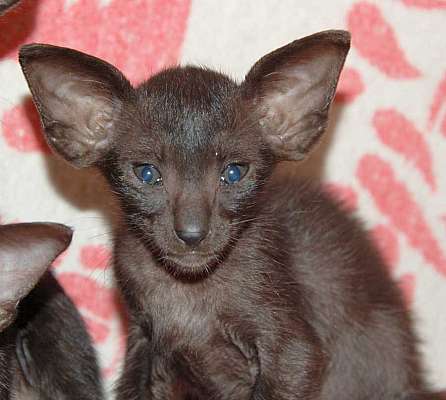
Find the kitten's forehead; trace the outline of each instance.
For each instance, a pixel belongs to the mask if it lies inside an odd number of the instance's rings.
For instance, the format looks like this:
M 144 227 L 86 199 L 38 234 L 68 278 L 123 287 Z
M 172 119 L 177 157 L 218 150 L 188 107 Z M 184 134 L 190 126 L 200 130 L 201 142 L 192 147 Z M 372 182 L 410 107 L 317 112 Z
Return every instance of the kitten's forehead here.
M 143 117 L 148 127 L 157 130 L 160 141 L 175 147 L 189 151 L 198 151 L 203 150 L 213 143 L 217 134 L 229 130 L 234 122 L 234 110 L 238 88 L 237 84 L 224 75 L 217 72 L 196 67 L 180 67 L 166 70 L 156 75 L 138 88 L 138 98 Z

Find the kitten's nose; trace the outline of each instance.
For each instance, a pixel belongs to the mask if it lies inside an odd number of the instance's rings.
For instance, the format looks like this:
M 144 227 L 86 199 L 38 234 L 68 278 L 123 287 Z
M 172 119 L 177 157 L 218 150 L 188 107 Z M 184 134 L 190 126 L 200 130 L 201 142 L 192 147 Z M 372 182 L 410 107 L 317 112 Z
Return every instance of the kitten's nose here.
M 206 236 L 207 232 L 202 230 L 198 230 L 191 228 L 193 229 L 179 230 L 175 230 L 177 237 L 187 245 L 190 246 L 195 246 L 199 244 Z

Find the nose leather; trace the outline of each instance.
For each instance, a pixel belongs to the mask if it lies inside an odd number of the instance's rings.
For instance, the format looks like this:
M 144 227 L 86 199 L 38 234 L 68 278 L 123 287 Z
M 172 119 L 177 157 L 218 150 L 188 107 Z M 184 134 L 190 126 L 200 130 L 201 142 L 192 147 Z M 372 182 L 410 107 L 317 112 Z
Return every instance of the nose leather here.
M 199 244 L 205 237 L 207 233 L 208 232 L 197 230 L 187 229 L 185 230 L 175 230 L 177 237 L 187 245 L 190 246 L 195 246 Z

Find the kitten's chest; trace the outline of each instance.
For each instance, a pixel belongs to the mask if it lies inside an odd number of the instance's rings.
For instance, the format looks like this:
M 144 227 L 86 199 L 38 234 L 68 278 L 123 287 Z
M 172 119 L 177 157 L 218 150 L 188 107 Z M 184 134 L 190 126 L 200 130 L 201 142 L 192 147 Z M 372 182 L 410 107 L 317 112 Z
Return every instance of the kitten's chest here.
M 254 350 L 241 339 L 243 335 L 239 326 L 232 323 L 236 316 L 222 311 L 225 307 L 227 300 L 224 293 L 218 294 L 220 300 L 219 307 L 212 301 L 205 290 L 200 290 L 200 294 L 191 295 L 188 291 L 174 288 L 175 297 L 165 288 L 160 288 L 153 292 L 150 301 L 151 325 L 152 331 L 151 335 L 155 362 L 159 362 L 169 371 L 168 376 L 175 381 L 188 385 L 191 381 L 197 384 L 198 388 L 193 385 L 203 398 L 210 398 L 212 393 L 223 393 L 230 387 L 237 385 L 240 389 L 240 399 L 249 398 L 256 378 L 258 365 Z M 160 365 L 152 365 L 153 370 L 158 370 Z
M 196 342 L 201 342 L 208 341 L 210 337 L 218 331 L 220 323 L 217 309 L 207 293 L 195 288 L 185 287 L 180 284 L 175 284 L 167 285 L 159 284 L 153 288 L 147 299 L 145 306 L 151 318 L 152 340 L 164 348 L 169 348 L 173 351 L 180 347 L 189 346 Z

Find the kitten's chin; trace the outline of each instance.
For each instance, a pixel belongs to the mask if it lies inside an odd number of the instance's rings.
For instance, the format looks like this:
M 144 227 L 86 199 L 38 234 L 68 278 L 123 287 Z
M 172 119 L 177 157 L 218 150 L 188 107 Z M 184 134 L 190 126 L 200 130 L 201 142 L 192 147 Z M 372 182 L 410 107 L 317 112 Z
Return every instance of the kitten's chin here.
M 167 255 L 163 257 L 163 262 L 172 275 L 180 279 L 193 280 L 201 279 L 211 274 L 220 262 L 218 255 L 205 255 L 197 253 L 188 253 L 183 255 L 175 254 Z

